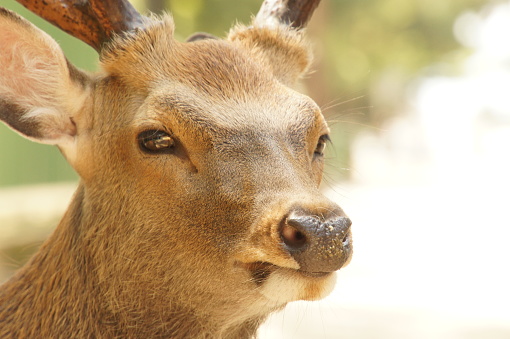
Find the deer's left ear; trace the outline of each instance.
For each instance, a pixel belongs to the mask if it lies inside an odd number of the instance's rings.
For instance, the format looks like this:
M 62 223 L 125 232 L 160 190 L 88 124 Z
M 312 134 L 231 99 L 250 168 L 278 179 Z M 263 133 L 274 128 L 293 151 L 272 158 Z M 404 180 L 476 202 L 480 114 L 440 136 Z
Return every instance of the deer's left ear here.
M 229 33 L 228 40 L 240 44 L 254 55 L 254 59 L 263 62 L 281 82 L 289 86 L 293 86 L 298 79 L 307 71 L 312 59 L 312 54 L 309 45 L 304 39 L 302 30 L 301 32 L 283 25 L 265 26 L 257 26 L 255 23 L 253 27 L 235 26 Z

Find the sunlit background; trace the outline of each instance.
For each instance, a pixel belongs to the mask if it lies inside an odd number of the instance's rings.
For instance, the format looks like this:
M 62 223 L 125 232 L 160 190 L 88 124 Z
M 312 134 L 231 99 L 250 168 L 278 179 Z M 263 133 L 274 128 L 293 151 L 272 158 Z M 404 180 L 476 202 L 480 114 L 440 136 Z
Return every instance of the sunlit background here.
M 328 150 L 328 160 L 323 187 L 326 194 L 339 202 L 352 219 L 355 251 L 351 265 L 339 272 L 337 287 L 330 297 L 320 302 L 296 302 L 272 317 L 259 332 L 260 338 L 409 338 L 510 339 L 510 139 L 510 1 L 454 0 L 323 0 L 307 29 L 317 55 L 313 71 L 305 80 L 306 91 L 323 109 L 331 123 L 333 143 Z M 2 125 L 0 129 L 0 281 L 4 280 L 30 256 L 53 229 L 66 207 L 78 179 L 55 148 L 26 141 Z M 260 6 L 259 0 L 137 0 L 132 3 L 141 11 L 171 11 L 175 17 L 178 39 L 183 40 L 194 31 L 206 31 L 222 37 L 234 21 L 247 22 Z M 68 58 L 79 67 L 93 71 L 98 59 L 92 49 L 31 15 L 13 0 L 0 0 L 0 4 L 22 14 L 51 34 L 60 42 Z

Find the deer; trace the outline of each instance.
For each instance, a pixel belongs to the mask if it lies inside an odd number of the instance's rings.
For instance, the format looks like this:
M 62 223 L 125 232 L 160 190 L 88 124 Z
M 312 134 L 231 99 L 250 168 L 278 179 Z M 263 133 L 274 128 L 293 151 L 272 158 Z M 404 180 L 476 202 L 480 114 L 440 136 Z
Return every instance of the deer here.
M 58 44 L 50 36 L 11 10 L 0 8 L 0 120 L 22 136 L 39 143 L 56 145 L 80 177 L 77 189 L 60 223 L 31 259 L 0 287 L 0 338 L 254 338 L 267 316 L 294 301 L 323 299 L 336 285 L 336 272 L 349 263 L 352 253 L 351 221 L 340 206 L 320 193 L 326 143 L 330 141 L 328 125 L 318 105 L 311 98 L 295 90 L 298 82 L 308 71 L 313 57 L 304 30 L 320 0 L 265 0 L 249 25 L 235 24 L 224 39 L 198 33 L 186 41 L 175 40 L 172 15 L 142 15 L 126 0 L 18 0 L 21 4 L 68 33 L 93 47 L 99 54 L 99 71 L 91 73 L 80 70 L 67 60 Z

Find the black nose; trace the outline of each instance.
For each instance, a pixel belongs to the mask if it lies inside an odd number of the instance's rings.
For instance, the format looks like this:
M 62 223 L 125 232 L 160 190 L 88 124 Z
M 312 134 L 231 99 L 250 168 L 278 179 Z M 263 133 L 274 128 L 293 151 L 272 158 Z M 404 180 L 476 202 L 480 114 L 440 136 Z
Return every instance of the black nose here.
M 308 215 L 304 216 L 291 214 L 282 221 L 280 233 L 287 250 L 299 264 L 302 271 L 311 272 L 331 272 L 340 269 L 350 257 L 352 250 L 350 232 L 351 221 L 348 217 L 336 216 L 322 221 L 319 217 Z

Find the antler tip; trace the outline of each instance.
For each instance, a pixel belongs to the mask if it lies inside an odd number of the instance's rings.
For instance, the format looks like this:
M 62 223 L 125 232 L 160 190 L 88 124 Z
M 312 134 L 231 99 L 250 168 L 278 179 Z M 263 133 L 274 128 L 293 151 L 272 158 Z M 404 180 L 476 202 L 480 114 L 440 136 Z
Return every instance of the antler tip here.
M 321 0 L 264 0 L 264 1 L 256 17 L 255 22 L 261 25 L 272 26 L 279 24 L 284 24 L 296 28 L 301 28 L 305 27 Z

